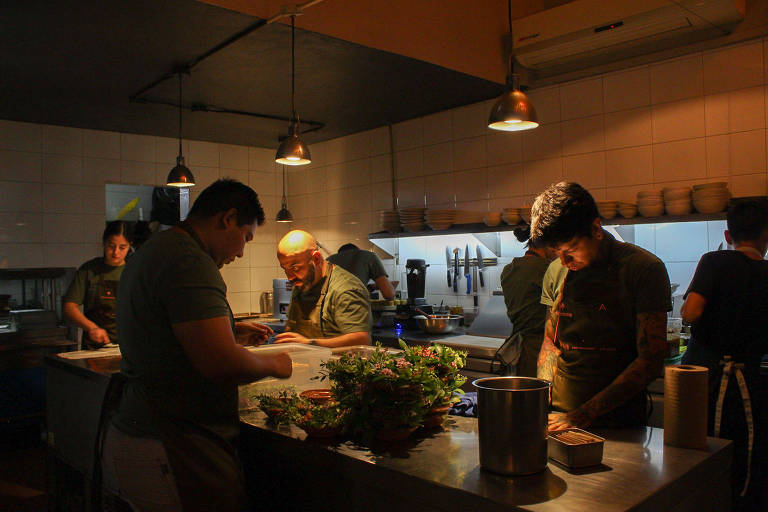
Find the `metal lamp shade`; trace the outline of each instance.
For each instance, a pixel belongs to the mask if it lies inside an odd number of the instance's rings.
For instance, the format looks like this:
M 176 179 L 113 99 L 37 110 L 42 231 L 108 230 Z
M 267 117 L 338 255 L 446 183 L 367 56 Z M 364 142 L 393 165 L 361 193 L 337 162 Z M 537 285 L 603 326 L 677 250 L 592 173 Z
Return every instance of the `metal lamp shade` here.
M 276 216 L 276 222 L 280 222 L 287 223 L 293 222 L 293 216 L 287 208 L 284 203 L 283 206 Z
M 289 165 L 294 166 L 311 164 L 311 158 L 309 148 L 301 140 L 295 130 L 291 130 L 292 133 L 281 143 L 277 151 L 275 159 L 278 164 Z
M 191 187 L 195 185 L 195 180 L 192 171 L 184 165 L 184 158 L 181 156 L 177 156 L 177 165 L 169 172 L 166 185 L 180 188 Z
M 535 109 L 526 95 L 517 89 L 505 91 L 498 99 L 491 110 L 489 118 L 488 127 L 492 129 L 507 131 L 518 131 L 532 129 L 539 126 Z

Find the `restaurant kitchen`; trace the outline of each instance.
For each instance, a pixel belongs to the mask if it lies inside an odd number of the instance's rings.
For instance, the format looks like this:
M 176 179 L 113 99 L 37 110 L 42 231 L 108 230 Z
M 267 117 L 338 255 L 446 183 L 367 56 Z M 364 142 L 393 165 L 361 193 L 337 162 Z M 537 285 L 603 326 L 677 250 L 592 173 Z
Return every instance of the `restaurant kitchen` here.
M 275 256 L 276 243 L 289 229 L 305 229 L 316 236 L 326 257 L 348 241 L 377 253 L 404 300 L 407 296 L 407 260 L 423 259 L 426 267 L 425 303 L 481 311 L 491 300 L 503 266 L 524 251 L 505 224 L 485 226 L 483 214 L 528 205 L 547 185 L 565 179 L 580 182 L 599 200 L 636 202 L 637 192 L 725 181 L 733 197 L 764 196 L 768 191 L 765 50 L 765 2 L 747 2 L 746 18 L 729 33 L 700 43 L 678 43 L 669 48 L 551 75 L 522 74 L 541 126 L 523 133 L 488 130 L 488 117 L 507 73 L 499 40 L 507 31 L 507 2 L 491 2 L 462 25 L 455 23 L 462 9 L 446 6 L 433 23 L 420 25 L 438 41 L 472 30 L 439 50 L 428 43 L 422 53 L 416 50 L 415 21 L 430 18 L 416 5 L 400 12 L 381 3 L 377 16 L 338 12 L 333 0 L 308 7 L 296 22 L 296 105 L 312 156 L 310 165 L 284 168 L 274 162 L 278 134 L 285 134 L 288 123 L 191 108 L 194 103 L 260 113 L 290 114 L 290 22 L 286 19 L 258 30 L 183 77 L 185 90 L 182 153 L 195 178 L 189 203 L 216 178 L 231 177 L 250 185 L 259 194 L 268 219 L 246 246 L 244 257 L 221 269 L 233 313 L 244 315 L 261 313 L 262 294 L 273 290 L 273 280 L 285 278 Z M 148 71 L 142 51 L 123 55 L 140 64 L 120 70 L 120 94 L 107 102 L 104 83 L 74 87 L 83 70 L 116 78 L 102 67 L 110 51 L 125 52 L 107 44 L 100 51 L 71 49 L 58 57 L 66 92 L 60 98 L 17 64 L 29 56 L 35 34 L 25 28 L 14 59 L 18 76 L 2 87 L 9 100 L 0 113 L 0 268 L 74 268 L 100 253 L 99 237 L 108 216 L 105 193 L 106 184 L 162 186 L 178 157 L 175 76 L 146 98 L 170 104 L 128 103 L 129 96 L 179 63 L 214 46 L 257 18 L 266 19 L 279 11 L 279 4 L 256 7 L 225 1 L 205 3 L 179 1 L 164 9 L 155 29 L 168 22 L 154 44 L 167 46 Z M 679 295 L 687 288 L 700 255 L 724 245 L 724 214 L 684 218 L 620 219 L 610 231 L 658 255 L 664 262 Z M 458 473 L 433 480 L 453 487 L 451 493 L 480 495 L 499 507 L 537 504 L 546 510 L 546 498 L 503 498 L 502 482 L 486 480 L 463 456 L 476 450 L 459 441 L 474 428 L 459 422 L 457 434 L 421 441 L 442 454 L 437 459 Z M 381 212 L 414 207 L 458 210 L 480 215 L 473 224 L 439 234 L 425 227 L 420 233 L 382 233 Z M 484 285 L 467 294 L 463 270 L 457 292 L 447 286 L 445 246 L 476 255 L 476 247 L 496 262 L 484 270 Z M 155 8 L 137 5 L 136 13 L 128 14 L 132 46 L 150 30 L 141 19 Z M 564 7 L 578 2 L 523 2 L 512 7 L 515 20 L 551 7 Z M 582 484 L 559 468 L 548 473 L 548 489 L 567 487 L 562 498 Z M 698 455 L 713 481 L 725 449 L 719 445 Z M 267 103 L 241 104 L 239 77 L 253 90 L 263 88 Z M 92 12 L 63 15 L 62 29 L 69 35 L 92 18 Z M 654 498 L 669 504 L 686 488 L 689 468 L 682 468 L 670 494 Z M 275 453 L 300 451 L 278 436 L 257 432 L 258 442 L 273 441 Z M 643 441 L 653 466 L 665 448 L 650 431 Z M 18 281 L 2 281 L 0 291 L 23 305 Z M 362 83 L 353 89 L 320 85 L 347 75 Z M 332 65 L 323 60 L 331 47 L 355 66 Z M 461 444 L 461 462 L 441 460 L 456 442 Z M 285 225 L 274 220 L 282 205 L 290 210 L 294 222 Z M 370 27 L 399 26 L 396 39 Z M 84 46 L 98 47 L 96 35 L 83 30 Z M 495 33 L 487 51 L 476 47 L 485 39 L 484 30 Z M 397 461 L 383 454 L 377 463 L 396 470 Z M 382 83 L 364 95 L 369 73 Z M 210 34 L 205 38 L 181 39 L 185 31 Z M 73 78 L 61 68 L 78 60 Z M 354 454 L 355 460 L 376 461 L 376 455 Z M 189 19 L 187 27 L 169 21 L 173 16 Z M 350 19 L 363 20 L 360 30 L 350 30 Z M 313 132 L 303 119 L 326 125 Z M 367 58 L 379 66 L 373 71 L 361 65 Z M 361 39 L 366 29 L 377 36 L 379 40 Z M 243 58 L 261 44 L 257 59 Z M 34 12 L 52 25 L 53 15 Z M 214 31 L 205 20 L 222 22 Z M 417 485 L 400 475 L 402 486 Z M 32 15 L 19 7 L 19 18 Z M 39 107 L 24 111 L 25 102 Z M 623 486 L 607 479 L 602 485 Z M 211 91 L 232 88 L 232 94 Z M 424 84 L 416 76 L 432 78 Z

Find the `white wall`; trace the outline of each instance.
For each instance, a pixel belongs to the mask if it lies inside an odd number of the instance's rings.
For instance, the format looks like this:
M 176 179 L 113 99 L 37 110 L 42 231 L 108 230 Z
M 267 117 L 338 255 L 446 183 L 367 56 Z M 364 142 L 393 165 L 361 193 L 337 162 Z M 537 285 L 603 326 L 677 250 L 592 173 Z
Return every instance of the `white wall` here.
M 581 182 L 599 199 L 634 199 L 637 190 L 708 181 L 727 181 L 734 196 L 767 194 L 765 40 L 759 40 L 529 92 L 542 122 L 538 129 L 522 133 L 497 133 L 485 128 L 492 100 L 399 123 L 393 127 L 398 205 L 446 206 L 485 211 L 523 205 L 551 183 L 566 178 Z M 177 142 L 173 139 L 0 121 L 0 267 L 75 266 L 99 253 L 99 238 L 104 222 L 104 183 L 161 184 L 175 161 Z M 269 220 L 246 250 L 246 257 L 223 270 L 234 311 L 258 311 L 258 293 L 270 289 L 272 277 L 282 277 L 274 255 L 275 243 L 288 228 L 304 228 L 312 231 L 331 253 L 348 240 L 370 249 L 366 234 L 379 230 L 379 211 L 392 207 L 389 131 L 386 127 L 311 145 L 313 164 L 288 170 L 288 205 L 297 222 L 279 227 L 272 220 L 279 208 L 280 178 L 271 150 L 185 140 L 184 155 L 202 187 L 222 175 L 248 182 L 262 197 Z M 656 254 L 674 250 L 666 234 L 654 229 L 653 237 Z M 687 262 L 686 269 L 669 266 L 671 275 L 688 273 L 690 261 L 672 253 L 668 263 Z M 709 247 L 710 228 L 698 233 L 696 247 Z M 385 262 L 393 276 L 398 273 L 392 260 Z M 430 267 L 431 275 L 445 275 L 436 267 Z M 413 255 L 401 251 L 402 262 Z

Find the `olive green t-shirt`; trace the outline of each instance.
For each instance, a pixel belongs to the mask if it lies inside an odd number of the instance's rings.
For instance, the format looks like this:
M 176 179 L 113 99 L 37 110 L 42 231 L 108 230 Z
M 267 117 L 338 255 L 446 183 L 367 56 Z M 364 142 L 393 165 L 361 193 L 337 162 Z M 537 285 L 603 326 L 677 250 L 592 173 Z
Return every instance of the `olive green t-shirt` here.
M 508 316 L 513 325 L 514 332 L 535 330 L 539 330 L 543 333 L 547 307 L 540 302 L 542 289 L 542 282 L 549 263 L 543 258 L 530 256 L 515 258 L 502 271 L 500 280 L 504 296 Z
M 370 279 L 375 280 L 382 276 L 387 277 L 383 264 L 376 254 L 367 250 L 353 249 L 342 251 L 329 257 L 328 261 L 343 268 L 360 279 L 363 284 L 367 284 Z
M 85 316 L 107 332 L 112 343 L 118 343 L 116 319 L 116 299 L 118 291 L 118 286 L 125 265 L 114 267 L 106 264 L 103 257 L 98 257 L 88 261 L 80 266 L 62 299 L 62 302 L 71 302 L 83 306 L 83 312 Z
M 328 338 L 356 332 L 370 332 L 372 328 L 372 320 L 368 290 L 359 279 L 339 266 L 334 266 L 331 272 L 327 293 L 322 310 L 323 335 Z M 289 308 L 300 308 L 307 312 L 318 302 L 323 285 L 327 276 L 304 294 L 298 288 L 294 287 Z M 291 318 L 290 310 L 287 317 Z
M 118 328 L 121 339 L 121 372 L 128 379 L 114 424 L 130 435 L 156 437 L 157 433 L 154 419 L 158 412 L 171 421 L 190 423 L 228 439 L 238 433 L 237 386 L 212 383 L 194 368 L 172 330 L 172 324 L 227 316 L 234 325 L 226 294 L 226 286 L 213 259 L 186 233 L 171 229 L 155 235 L 129 260 L 124 271 L 118 298 Z

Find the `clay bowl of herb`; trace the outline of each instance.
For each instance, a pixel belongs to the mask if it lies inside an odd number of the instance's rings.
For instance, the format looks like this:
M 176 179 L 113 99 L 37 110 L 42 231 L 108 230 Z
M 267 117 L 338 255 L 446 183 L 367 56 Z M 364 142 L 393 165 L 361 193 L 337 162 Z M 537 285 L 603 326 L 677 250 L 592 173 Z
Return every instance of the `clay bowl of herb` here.
M 300 397 L 305 398 L 315 404 L 326 404 L 332 400 L 332 396 L 330 388 L 325 388 L 323 389 L 312 389 L 303 391 L 300 393 Z

